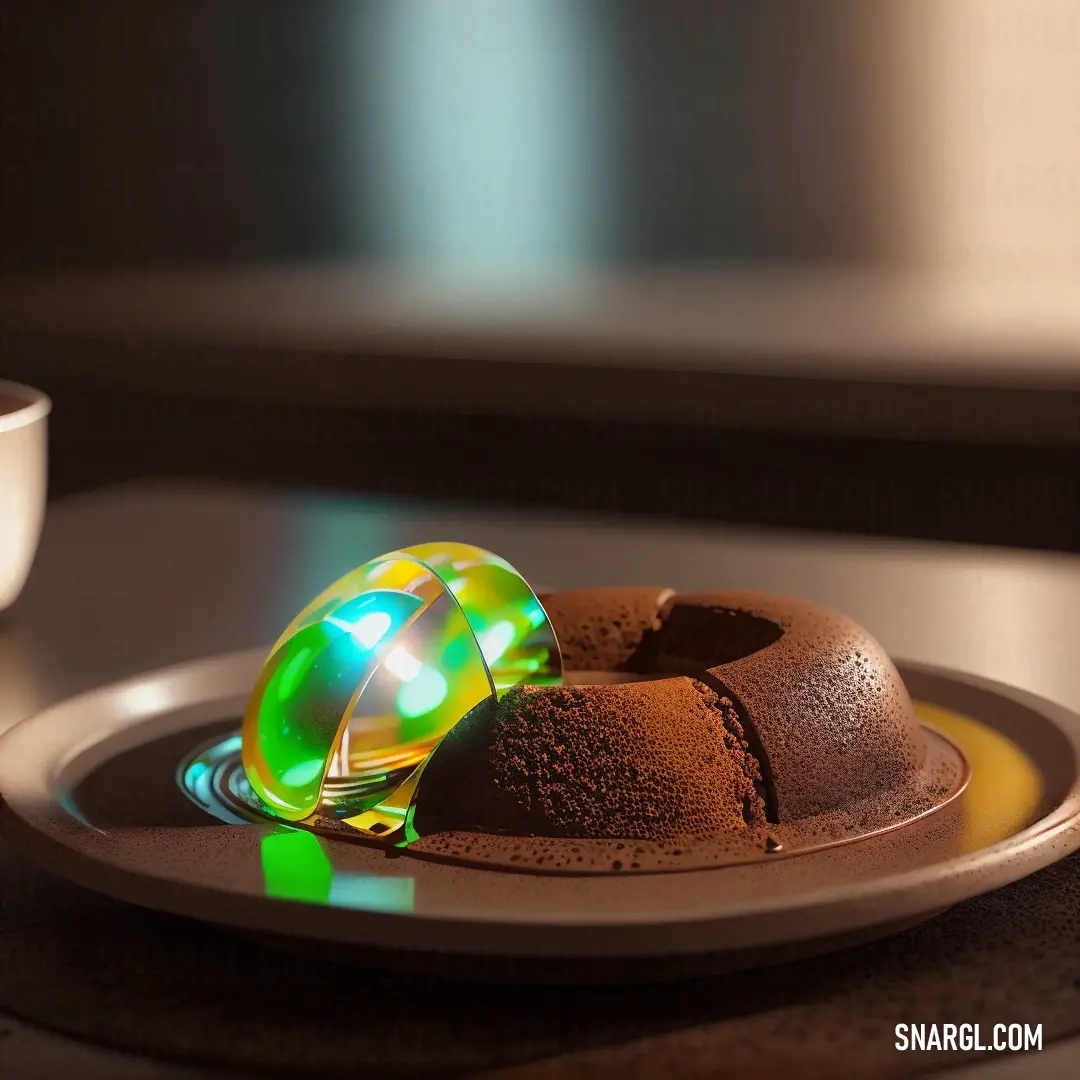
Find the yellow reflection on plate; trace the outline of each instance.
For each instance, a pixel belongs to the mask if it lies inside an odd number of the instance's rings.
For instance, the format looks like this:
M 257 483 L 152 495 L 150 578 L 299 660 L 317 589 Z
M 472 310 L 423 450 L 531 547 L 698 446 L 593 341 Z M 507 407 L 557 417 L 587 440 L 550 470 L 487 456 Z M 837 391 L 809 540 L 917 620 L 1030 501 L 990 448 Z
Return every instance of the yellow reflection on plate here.
M 963 831 L 958 843 L 961 853 L 972 852 L 1006 839 L 1032 823 L 1039 811 L 1044 793 L 1041 774 L 1033 761 L 1019 745 L 995 729 L 974 719 L 926 702 L 915 701 L 915 712 L 921 722 L 940 731 L 963 751 L 971 767 L 971 779 L 960 800 L 964 818 Z

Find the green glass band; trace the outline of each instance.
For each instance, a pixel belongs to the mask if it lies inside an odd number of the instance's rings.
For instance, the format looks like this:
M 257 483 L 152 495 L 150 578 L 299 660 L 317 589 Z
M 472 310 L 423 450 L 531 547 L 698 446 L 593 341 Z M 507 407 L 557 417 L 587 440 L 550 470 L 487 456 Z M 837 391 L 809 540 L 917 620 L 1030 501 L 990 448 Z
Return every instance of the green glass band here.
M 386 730 L 393 732 L 386 745 L 373 748 L 387 761 L 402 747 L 423 759 L 413 775 L 385 805 L 386 814 L 371 817 L 375 834 L 393 831 L 404 818 L 426 756 L 463 715 L 484 700 L 522 682 L 558 682 L 561 677 L 561 656 L 553 628 L 540 602 L 519 573 L 500 557 L 470 544 L 434 543 L 407 548 L 374 559 L 339 579 L 299 613 L 275 644 L 249 699 L 242 727 L 242 762 L 253 791 L 273 814 L 287 820 L 303 820 L 318 809 L 330 768 L 362 695 L 376 673 L 387 675 L 395 690 Z M 363 820 L 345 819 L 363 831 L 367 826 Z

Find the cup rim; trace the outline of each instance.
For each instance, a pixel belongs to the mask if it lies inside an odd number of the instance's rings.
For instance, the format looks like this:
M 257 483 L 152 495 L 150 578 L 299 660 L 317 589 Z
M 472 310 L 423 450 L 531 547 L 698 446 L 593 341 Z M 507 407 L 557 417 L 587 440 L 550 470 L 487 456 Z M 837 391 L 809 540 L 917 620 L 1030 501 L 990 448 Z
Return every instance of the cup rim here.
M 0 413 L 0 433 L 25 427 L 48 416 L 52 408 L 52 401 L 45 393 L 27 385 L 12 381 L 0 379 L 0 395 L 7 395 L 22 403 L 12 411 L 7 413 Z

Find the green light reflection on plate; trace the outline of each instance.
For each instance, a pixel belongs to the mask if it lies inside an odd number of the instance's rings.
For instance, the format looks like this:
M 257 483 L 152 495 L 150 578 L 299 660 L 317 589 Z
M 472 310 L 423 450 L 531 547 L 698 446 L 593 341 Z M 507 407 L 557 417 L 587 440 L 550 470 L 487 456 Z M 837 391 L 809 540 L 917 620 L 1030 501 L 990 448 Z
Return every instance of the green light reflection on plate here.
M 260 853 L 266 895 L 271 898 L 366 911 L 392 913 L 410 913 L 415 907 L 415 881 L 412 877 L 371 875 L 346 872 L 334 868 L 319 838 L 311 832 L 284 828 L 262 836 Z

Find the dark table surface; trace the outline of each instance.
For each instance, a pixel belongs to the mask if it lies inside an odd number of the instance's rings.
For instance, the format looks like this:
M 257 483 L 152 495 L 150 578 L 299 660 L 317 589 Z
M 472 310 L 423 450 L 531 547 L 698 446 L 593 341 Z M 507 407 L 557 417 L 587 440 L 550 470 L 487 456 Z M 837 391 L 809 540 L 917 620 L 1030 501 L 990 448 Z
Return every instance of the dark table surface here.
M 187 1059 L 238 1071 L 307 1062 L 329 1076 L 353 1062 L 357 1076 L 380 1061 L 401 1073 L 471 1074 L 499 1067 L 515 1075 L 712 1075 L 725 1060 L 744 1075 L 767 1076 L 799 1065 L 807 1075 L 909 1075 L 945 1065 L 971 1065 L 963 1056 L 903 1055 L 891 1049 L 897 1008 L 907 1008 L 913 1021 L 999 1019 L 1045 1022 L 1052 1047 L 1039 1056 L 976 1065 L 986 1077 L 1074 1075 L 1080 1045 L 1062 1041 L 1078 1029 L 1080 868 L 1073 860 L 879 945 L 747 977 L 736 987 L 712 980 L 655 991 L 606 991 L 603 1006 L 581 992 L 474 992 L 480 1012 L 449 1030 L 427 986 L 398 987 L 389 998 L 413 1003 L 408 1023 L 367 1032 L 348 1008 L 349 1025 L 321 1016 L 261 1017 L 252 999 L 244 1000 L 244 964 L 265 973 L 277 962 L 224 934 L 91 897 L 37 872 L 0 848 L 4 887 L 0 895 L 0 1007 L 27 1023 L 10 1022 L 0 1043 L 0 1064 L 16 1076 L 68 1074 L 163 1077 L 188 1075 L 186 1067 L 150 1063 L 150 1059 Z M 467 539 L 499 551 L 541 586 L 655 582 L 683 589 L 741 585 L 798 593 L 845 610 L 868 626 L 894 656 L 972 671 L 1080 708 L 1080 672 L 1073 653 L 1080 629 L 1080 559 L 910 542 L 884 542 L 576 517 L 494 516 L 442 506 L 265 494 L 236 488 L 135 485 L 53 503 L 37 563 L 23 597 L 0 622 L 0 730 L 60 698 L 139 671 L 271 641 L 296 610 L 331 579 L 371 556 L 402 544 L 441 537 Z M 114 1057 L 87 1044 L 96 1042 L 145 1057 Z M 47 1027 L 79 1040 L 42 1034 Z

